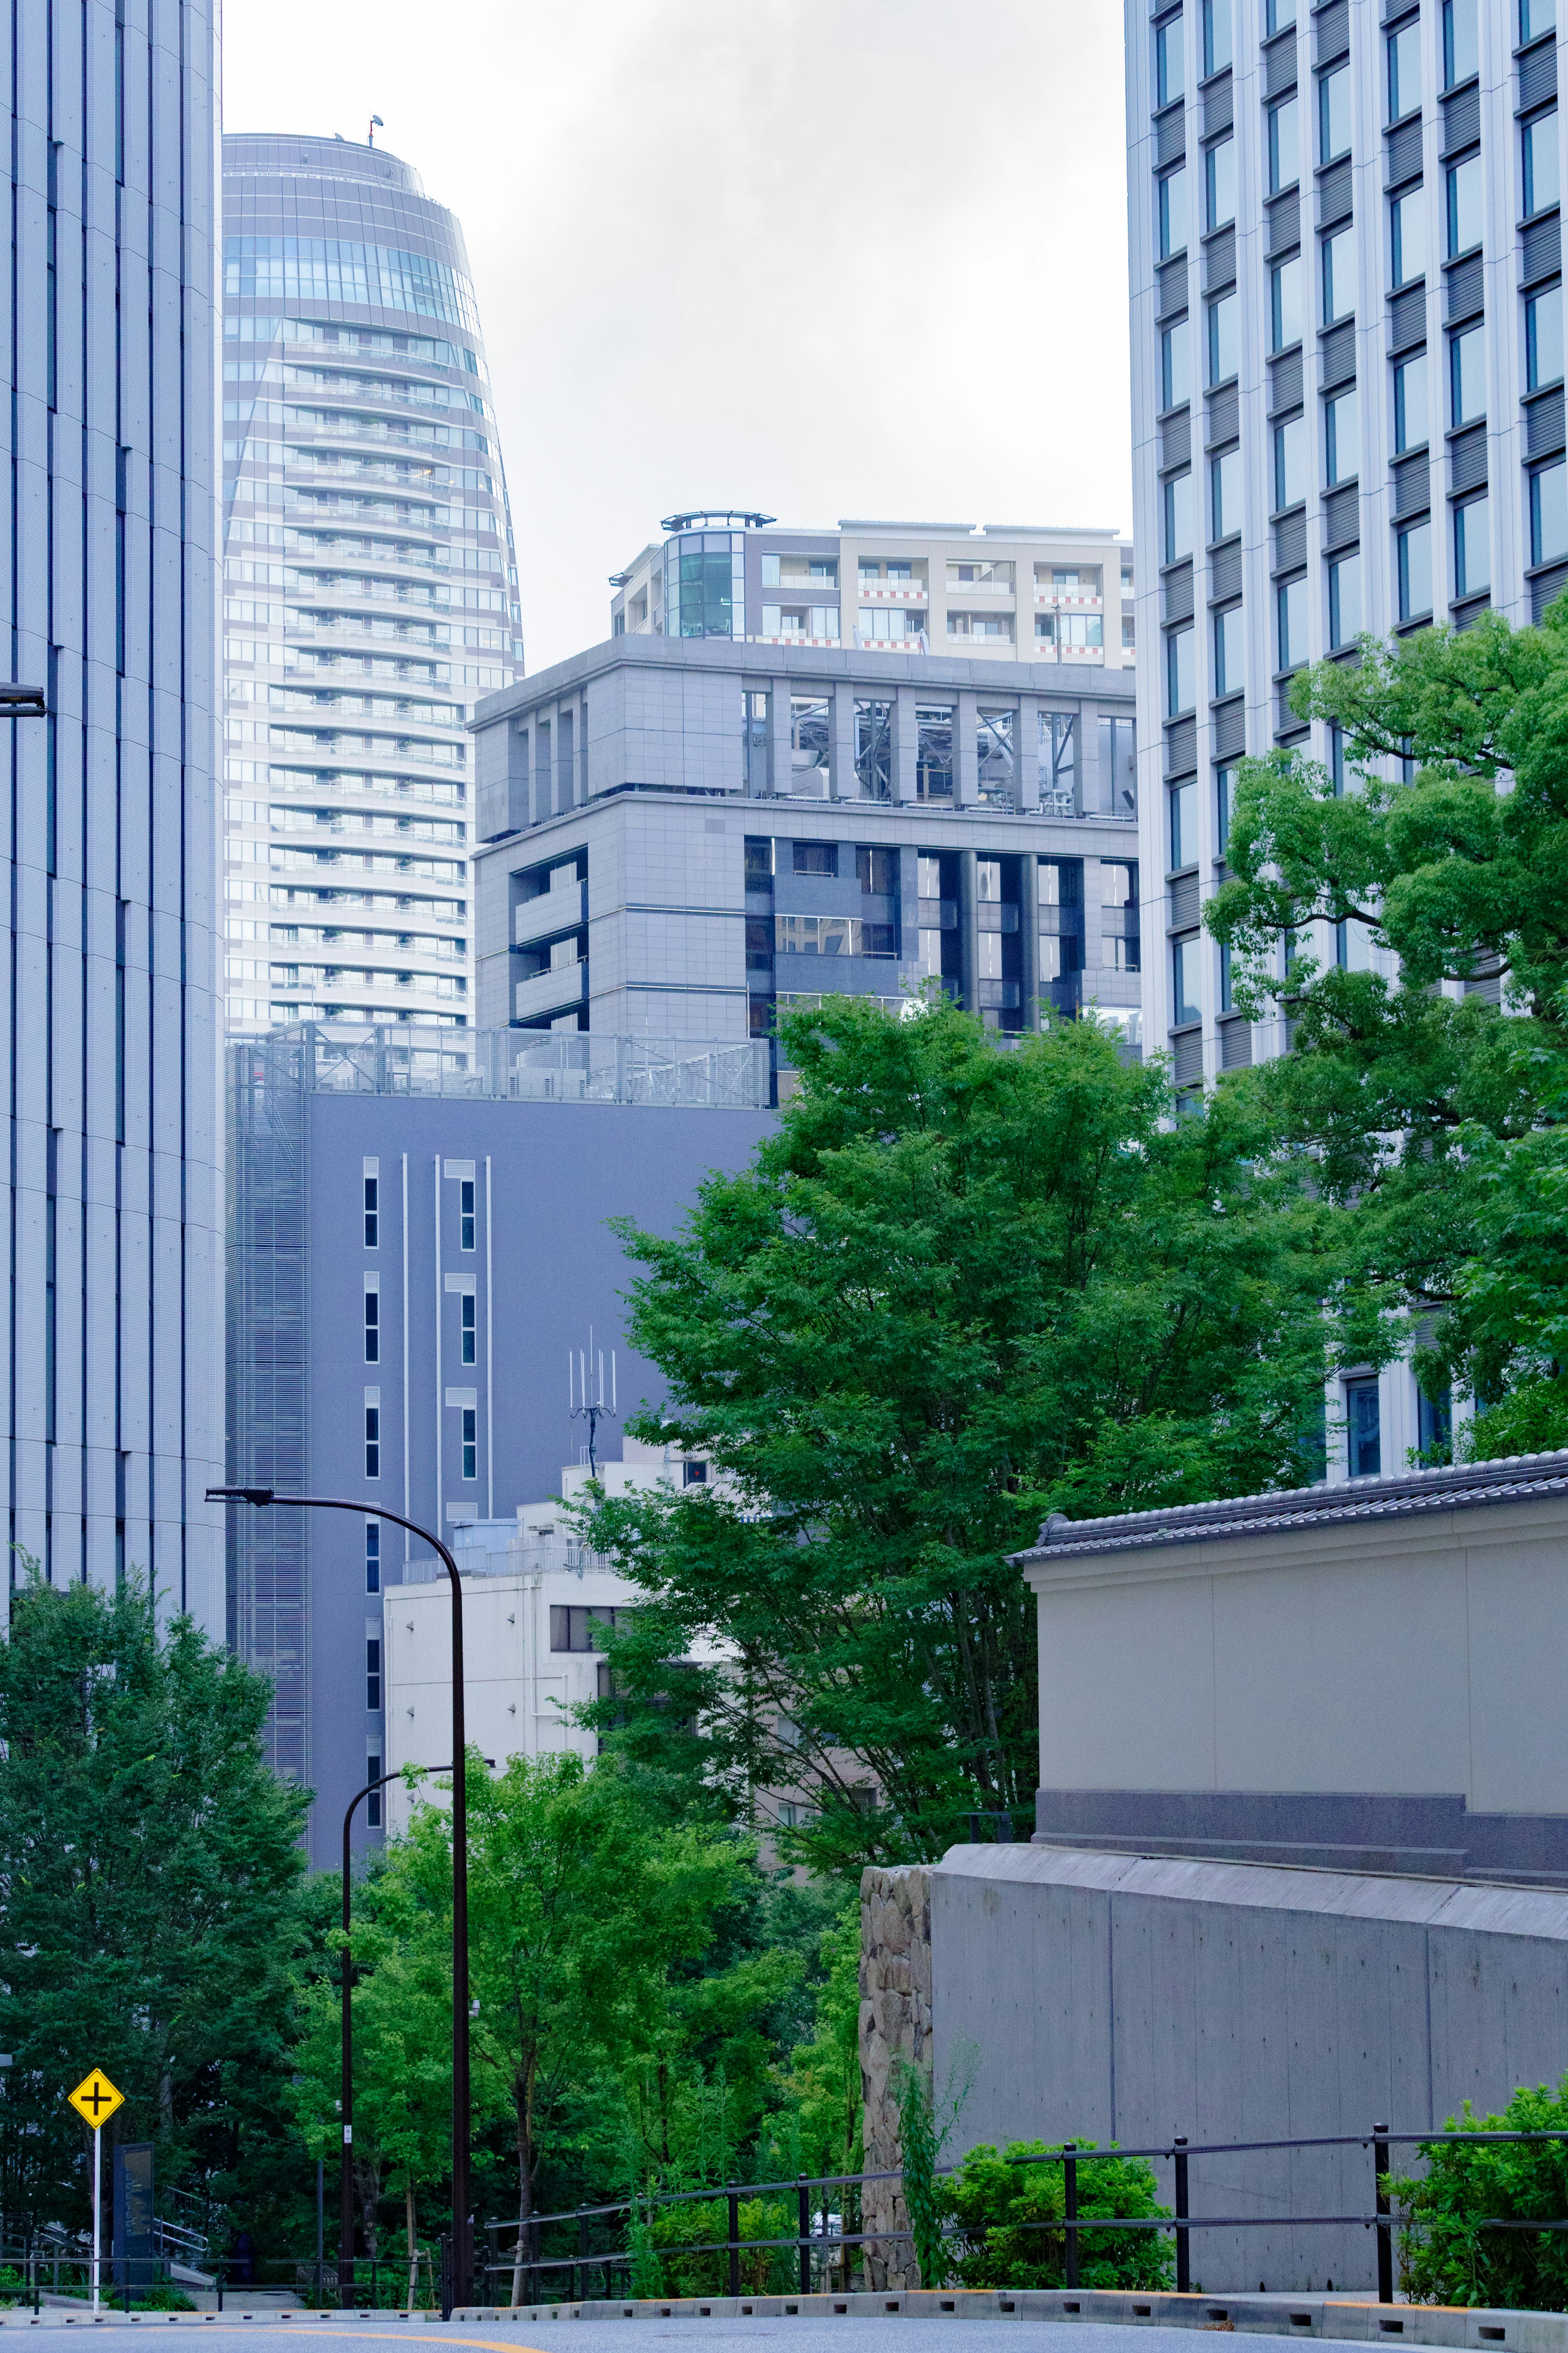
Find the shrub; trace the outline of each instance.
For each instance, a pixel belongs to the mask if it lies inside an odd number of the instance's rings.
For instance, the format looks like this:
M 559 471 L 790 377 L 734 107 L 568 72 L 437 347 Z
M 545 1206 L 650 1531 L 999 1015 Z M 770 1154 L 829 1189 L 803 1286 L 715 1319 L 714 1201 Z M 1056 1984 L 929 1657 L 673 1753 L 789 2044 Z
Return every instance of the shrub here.
M 977 2145 L 945 2186 L 944 2203 L 957 2225 L 957 2255 L 952 2266 L 965 2288 L 1050 2287 L 1065 2284 L 1064 2175 L 1062 2166 L 1024 2162 L 1062 2144 L 1010 2142 L 1000 2156 L 992 2145 Z M 1085 2288 L 1164 2288 L 1173 2277 L 1173 2252 L 1168 2234 L 1152 2230 L 1085 2232 L 1079 2238 L 1079 2278 Z M 1078 2167 L 1079 2217 L 1166 2217 L 1171 2210 L 1157 2203 L 1155 2176 L 1146 2160 L 1109 2155 Z
M 1403 2220 L 1398 2240 L 1401 2281 L 1413 2303 L 1553 2310 L 1568 2309 L 1568 2232 L 1484 2229 L 1488 2220 L 1563 2220 L 1568 2213 L 1568 2142 L 1467 2144 L 1462 2140 L 1419 2145 L 1429 2168 L 1424 2178 L 1389 2176 L 1386 2185 Z M 1544 2086 L 1517 2089 L 1502 2115 L 1476 2118 L 1467 2100 L 1461 2118 L 1447 2120 L 1448 2132 L 1568 2130 L 1568 2077 L 1565 2073 L 1554 2095 Z
M 727 2200 L 721 2196 L 712 2201 L 689 2201 L 657 2206 L 646 2226 L 643 2253 L 657 2284 L 640 2287 L 642 2295 L 675 2297 L 726 2295 L 729 2284 L 729 2257 L 724 2244 L 728 2231 Z M 788 2293 L 797 2278 L 797 2261 L 793 2247 L 742 2247 L 740 2266 L 742 2293 L 752 2295 Z M 739 2203 L 740 2239 L 781 2239 L 793 2233 L 798 2226 L 795 2212 L 782 2204 L 748 2198 Z

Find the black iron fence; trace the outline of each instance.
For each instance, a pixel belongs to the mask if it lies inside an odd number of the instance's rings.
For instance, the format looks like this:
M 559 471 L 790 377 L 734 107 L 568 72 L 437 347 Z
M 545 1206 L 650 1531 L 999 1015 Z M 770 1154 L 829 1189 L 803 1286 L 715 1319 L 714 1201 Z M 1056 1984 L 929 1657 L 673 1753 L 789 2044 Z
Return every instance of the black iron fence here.
M 1362 2228 L 1375 2233 L 1378 2300 L 1393 2302 L 1394 2233 L 1423 2227 L 1419 2218 L 1395 2214 L 1384 2187 L 1394 2147 L 1430 2152 L 1442 2147 L 1568 2141 L 1568 2130 L 1395 2133 L 1381 2122 L 1360 2133 L 1200 2144 L 1182 2136 L 1148 2147 L 1092 2147 L 1071 2143 L 1009 2161 L 1063 2168 L 1063 2213 L 1058 2219 L 1006 2222 L 1006 2229 L 1058 2232 L 1065 2239 L 1064 2286 L 1077 2288 L 1083 2234 L 1111 2231 L 1169 2232 L 1174 2237 L 1177 2292 L 1190 2291 L 1192 2234 L 1197 2231 Z M 670 2190 L 489 2225 L 489 2258 L 475 2269 L 494 2305 L 609 2300 L 634 2295 L 655 2263 L 721 2256 L 729 2295 L 739 2296 L 748 2267 L 755 2289 L 789 2292 L 832 2286 L 836 2263 L 847 2290 L 852 2249 L 911 2242 L 909 2229 L 851 2227 L 866 2185 L 903 2182 L 900 2171 L 813 2176 L 689 2190 Z M 1366 2151 L 1370 2172 L 1363 2211 L 1300 2214 L 1275 2205 L 1260 2215 L 1193 2213 L 1190 2207 L 1195 2162 L 1212 2158 L 1333 2149 Z M 1171 2166 L 1172 2211 L 1154 2216 L 1087 2217 L 1078 2211 L 1080 2175 L 1097 2162 L 1142 2158 Z M 682 2205 L 724 2211 L 723 2236 L 659 2237 L 653 2217 Z M 1568 2232 L 1568 2218 L 1468 2217 L 1471 2230 Z M 759 2205 L 769 2221 L 794 2221 L 794 2229 L 742 2232 L 742 2208 Z M 786 2261 L 795 2280 L 773 2276 Z M 620 2231 L 605 2227 L 625 2217 Z
M 209 2258 L 201 2268 L 181 2263 L 181 2278 L 168 2258 L 100 2255 L 100 2306 L 113 2309 L 178 2308 L 188 2303 L 215 2303 L 218 2311 L 241 2305 L 252 2292 L 329 2309 L 436 2309 L 441 2296 L 437 2252 L 422 2245 L 412 2262 L 407 2254 L 355 2258 L 352 2282 L 341 2282 L 335 2255 L 269 2258 Z M 91 2303 L 92 2254 L 75 2241 L 60 2233 L 43 2232 L 34 2235 L 0 2237 L 0 2306 L 26 2306 L 37 2313 L 46 2306 Z

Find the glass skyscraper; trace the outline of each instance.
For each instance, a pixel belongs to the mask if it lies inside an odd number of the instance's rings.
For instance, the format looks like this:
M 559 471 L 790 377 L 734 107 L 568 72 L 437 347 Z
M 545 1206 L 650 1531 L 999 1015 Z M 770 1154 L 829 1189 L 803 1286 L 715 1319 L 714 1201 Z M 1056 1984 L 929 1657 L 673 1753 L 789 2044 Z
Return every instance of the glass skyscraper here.
M 5 1273 L 0 1349 L 0 1477 L 5 1536 L 58 1585 L 146 1576 L 163 1614 L 186 1608 L 210 1634 L 223 1631 L 221 1514 L 203 1500 L 222 1465 L 222 1213 L 216 1037 L 217 480 L 213 432 L 217 323 L 213 248 L 217 192 L 215 10 L 204 0 L 180 0 L 153 13 L 88 0 L 74 7 L 13 9 L 8 53 L 10 228 L 0 259 L 7 372 L 0 598 L 7 645 L 0 678 L 42 690 L 47 715 L 7 718 L 0 735 L 9 879 L 0 953 L 0 1069 Z M 26 1573 L 14 1549 L 8 1583 Z
M 495 419 L 463 237 L 455 216 L 426 196 L 415 169 L 386 152 L 337 139 L 235 133 L 224 138 L 225 881 L 226 1017 L 232 1032 L 313 1018 L 464 1026 L 469 1022 L 471 758 L 464 726 L 478 698 L 511 681 L 522 666 L 514 554 Z

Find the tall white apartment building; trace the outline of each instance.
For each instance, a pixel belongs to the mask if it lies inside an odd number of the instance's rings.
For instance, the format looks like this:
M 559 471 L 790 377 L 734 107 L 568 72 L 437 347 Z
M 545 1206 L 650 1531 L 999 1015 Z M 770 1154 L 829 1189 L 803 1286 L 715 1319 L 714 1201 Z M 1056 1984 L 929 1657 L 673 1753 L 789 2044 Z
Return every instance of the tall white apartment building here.
M 226 1009 L 231 1032 L 318 1018 L 462 1027 L 469 1022 L 471 816 L 466 724 L 479 698 L 510 683 L 521 665 L 516 577 L 503 470 L 466 250 L 457 217 L 426 196 L 415 169 L 385 151 L 337 139 L 232 133 L 224 140 L 224 348 Z
M 1309 660 L 1352 653 L 1357 632 L 1406 633 L 1439 621 L 1462 627 L 1490 604 L 1516 619 L 1536 618 L 1568 579 L 1559 196 L 1563 162 L 1555 0 L 1127 0 L 1126 33 L 1136 542 L 1146 554 L 1139 595 L 1145 1034 L 1172 1052 L 1178 1086 L 1192 1089 L 1285 1046 L 1281 1023 L 1249 1024 L 1232 1006 L 1226 956 L 1200 928 L 1201 907 L 1221 880 L 1236 761 L 1279 744 L 1303 745 L 1331 766 L 1341 754 L 1321 729 L 1312 742 L 1286 702 L 1291 676 Z M 1349 1449 L 1340 1472 L 1395 1468 L 1423 1431 L 1413 1381 L 1405 1368 L 1346 1396 Z M 1374 954 L 1353 923 L 1313 952 L 1353 963 Z
M 222 1207 L 215 949 L 217 870 L 216 744 L 216 12 L 202 0 L 79 0 L 77 6 L 13 8 L 7 58 L 11 223 L 1 268 L 8 385 L 0 600 L 8 644 L 0 677 L 41 690 L 47 716 L 13 716 L 0 728 L 10 880 L 0 965 L 6 1330 L 0 1343 L 0 1472 L 5 1534 L 55 1580 L 110 1586 L 133 1570 L 151 1578 L 162 1615 L 184 1608 L 219 1639 L 225 1623 L 220 1522 L 203 1493 L 222 1472 Z
M 697 510 L 664 518 L 664 539 L 648 544 L 624 571 L 613 576 L 612 632 L 689 638 L 722 637 L 756 645 L 789 645 L 1119 669 L 1134 663 L 1131 546 L 1114 533 L 1084 529 L 841 520 L 835 529 L 793 529 L 745 510 Z

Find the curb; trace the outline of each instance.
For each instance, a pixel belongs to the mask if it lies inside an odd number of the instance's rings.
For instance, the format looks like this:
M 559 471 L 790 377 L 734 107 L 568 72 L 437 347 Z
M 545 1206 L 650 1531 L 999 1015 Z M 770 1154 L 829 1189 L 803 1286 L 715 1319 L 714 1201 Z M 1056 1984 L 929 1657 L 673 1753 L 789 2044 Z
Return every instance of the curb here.
M 521 2306 L 478 2306 L 454 2308 L 454 2324 L 715 2318 L 953 2317 L 1176 2327 L 1360 2343 L 1447 2348 L 1460 2353 L 1568 2353 L 1568 2313 L 1394 2305 L 1322 2295 L 1265 2295 L 1237 2296 L 1100 2290 L 964 2290 L 757 2296 L 568 2302 Z M 61 2315 L 0 2309 L 0 2330 L 38 2327 L 258 2326 L 338 2323 L 349 2331 L 361 2322 L 442 2327 L 438 2313 L 392 2308 L 247 2310 L 241 2305 L 223 2313 Z

